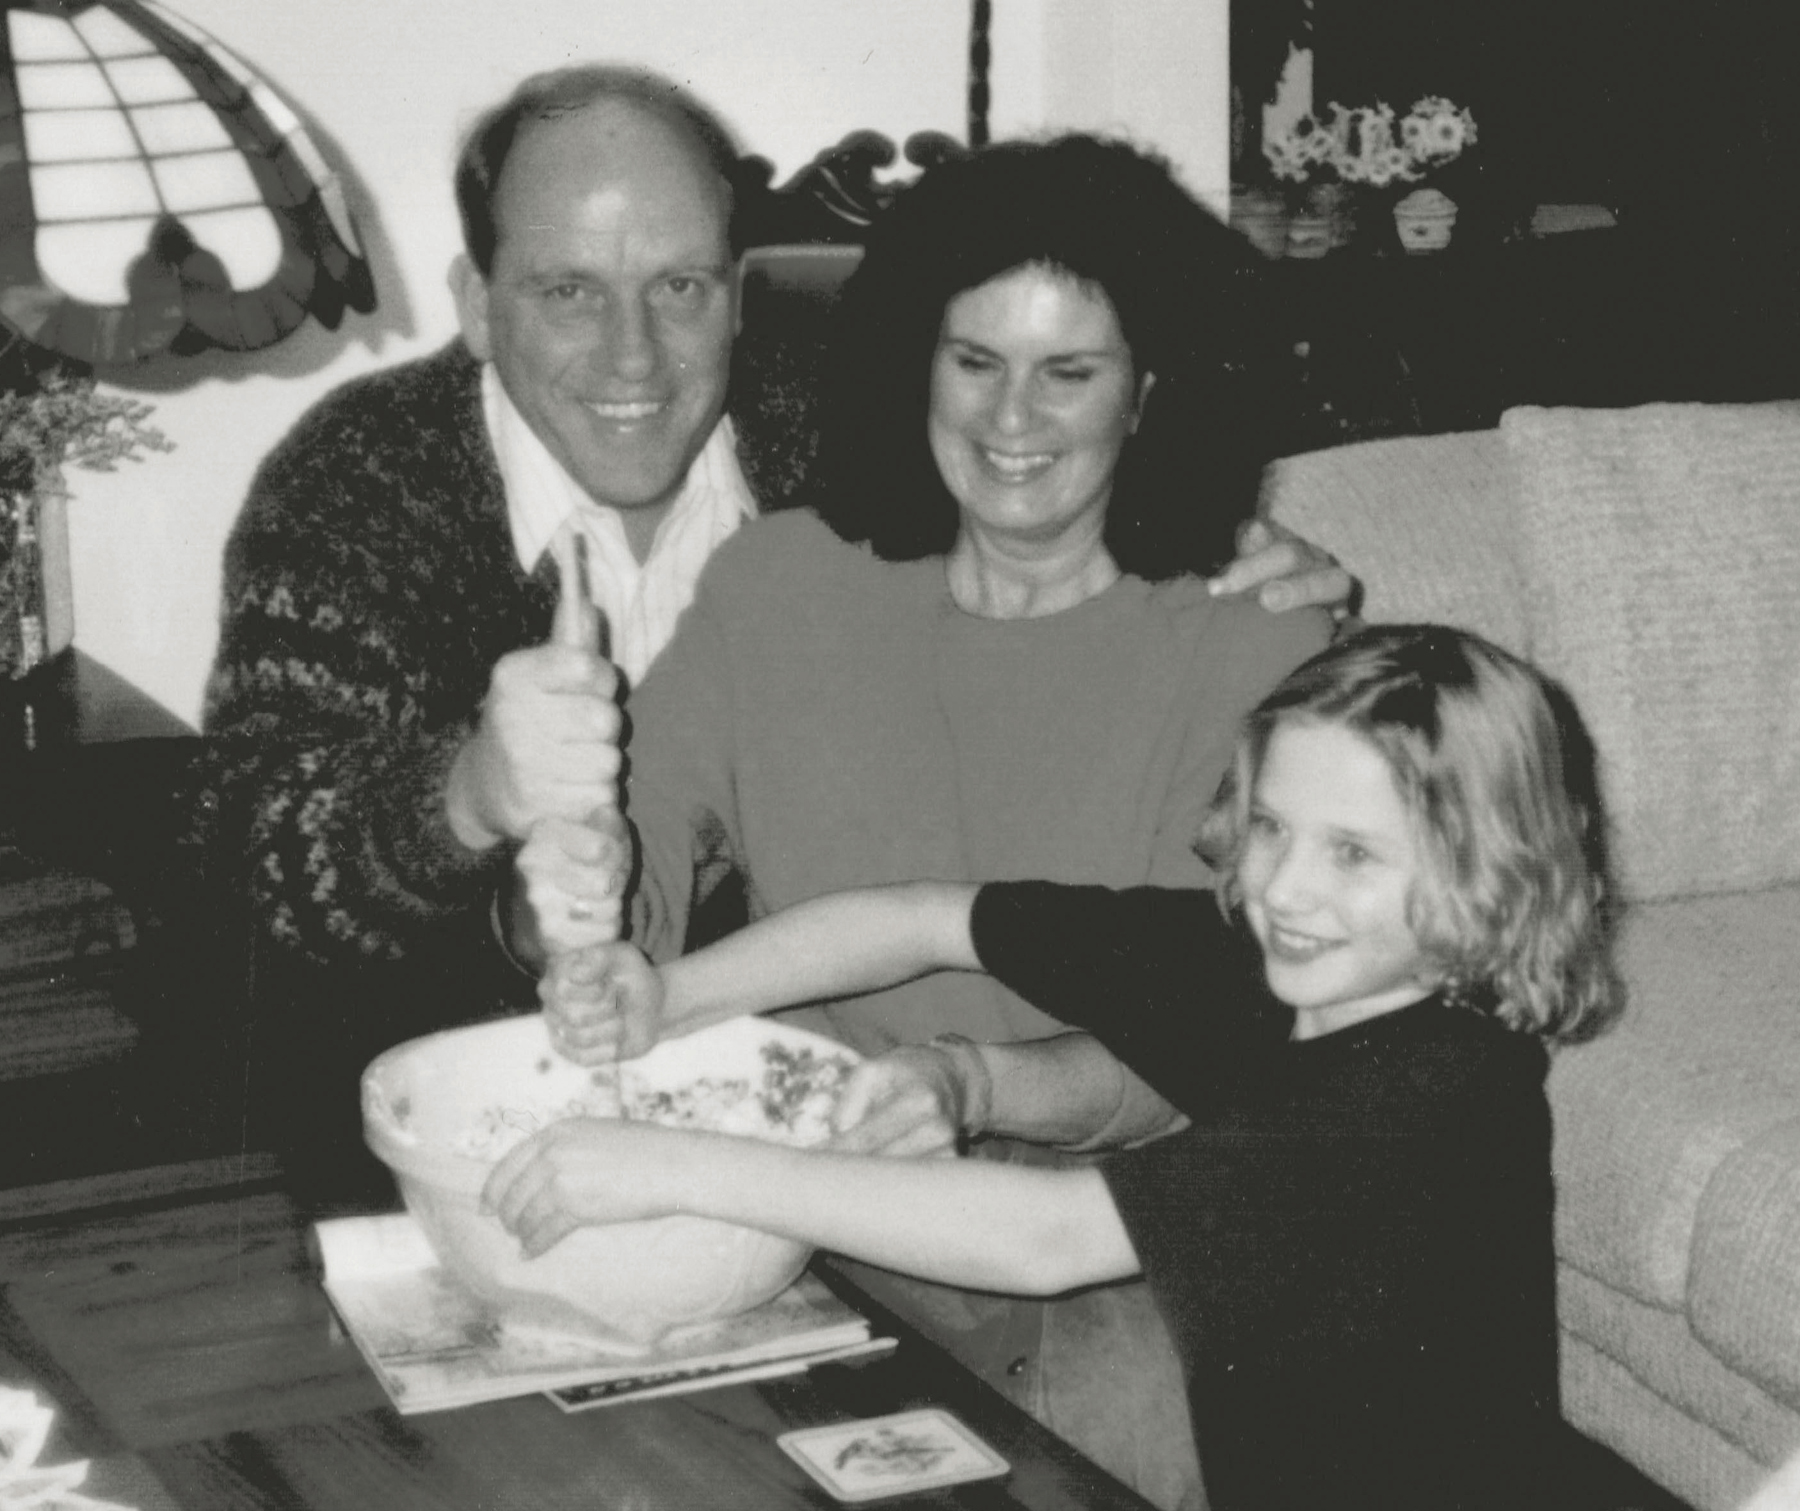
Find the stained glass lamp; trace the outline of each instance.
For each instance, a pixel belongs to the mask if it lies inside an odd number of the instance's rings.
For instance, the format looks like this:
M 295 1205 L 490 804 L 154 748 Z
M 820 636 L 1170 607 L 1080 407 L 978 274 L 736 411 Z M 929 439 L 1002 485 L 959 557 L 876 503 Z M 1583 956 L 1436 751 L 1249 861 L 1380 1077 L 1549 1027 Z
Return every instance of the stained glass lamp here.
M 292 110 L 271 86 L 221 43 L 154 0 L 0 0 L 0 321 L 31 343 L 89 365 L 119 365 L 163 353 L 256 349 L 280 340 L 311 315 L 334 329 L 346 309 L 373 310 L 373 282 L 339 183 Z

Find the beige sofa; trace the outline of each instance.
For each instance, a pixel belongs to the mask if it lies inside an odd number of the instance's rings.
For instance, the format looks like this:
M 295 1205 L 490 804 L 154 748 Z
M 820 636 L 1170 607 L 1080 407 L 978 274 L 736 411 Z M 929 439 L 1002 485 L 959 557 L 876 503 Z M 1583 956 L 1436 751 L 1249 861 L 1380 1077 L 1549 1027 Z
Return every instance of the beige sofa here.
M 1495 431 L 1379 441 L 1286 459 L 1269 476 L 1271 512 L 1332 551 L 1364 581 L 1369 620 L 1437 619 L 1465 625 L 1540 661 L 1576 695 L 1597 746 L 1626 906 L 1619 954 L 1632 999 L 1625 1019 L 1603 1040 L 1559 1054 L 1553 1068 L 1564 1413 L 1570 1421 L 1702 1511 L 1741 1506 L 1800 1445 L 1800 405 L 1652 405 L 1630 410 L 1514 409 Z

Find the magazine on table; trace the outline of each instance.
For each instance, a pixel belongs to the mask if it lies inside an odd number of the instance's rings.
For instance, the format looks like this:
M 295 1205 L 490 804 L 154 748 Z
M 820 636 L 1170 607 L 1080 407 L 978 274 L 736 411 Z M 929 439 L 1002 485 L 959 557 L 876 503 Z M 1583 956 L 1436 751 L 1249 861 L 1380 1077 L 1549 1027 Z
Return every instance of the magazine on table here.
M 324 1220 L 314 1225 L 324 1266 L 323 1286 L 341 1321 L 398 1411 L 415 1414 L 546 1391 L 568 1410 L 794 1372 L 828 1358 L 892 1347 L 891 1340 L 872 1340 L 869 1322 L 809 1273 L 773 1300 L 744 1314 L 673 1332 L 647 1352 L 621 1353 L 595 1337 L 504 1327 L 442 1268 L 422 1230 L 409 1214 L 398 1213 Z
M 801 1373 L 818 1364 L 891 1352 L 898 1341 L 887 1337 L 867 1337 L 860 1341 L 794 1356 L 744 1364 L 712 1363 L 676 1367 L 607 1381 L 597 1381 L 546 1391 L 550 1400 L 566 1412 L 577 1412 L 627 1401 L 689 1393 L 730 1384 L 760 1380 Z

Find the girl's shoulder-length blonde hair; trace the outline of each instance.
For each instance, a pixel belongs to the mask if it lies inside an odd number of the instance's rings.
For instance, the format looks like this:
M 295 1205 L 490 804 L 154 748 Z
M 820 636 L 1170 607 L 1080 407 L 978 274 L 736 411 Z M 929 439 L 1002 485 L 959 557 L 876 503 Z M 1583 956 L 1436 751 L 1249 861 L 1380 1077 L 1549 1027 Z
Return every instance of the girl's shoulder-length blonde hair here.
M 1220 876 L 1221 899 L 1230 910 L 1242 904 L 1237 878 L 1256 777 L 1273 733 L 1286 721 L 1307 720 L 1341 725 L 1360 735 L 1384 756 L 1414 826 L 1422 873 L 1408 902 L 1409 921 L 1423 951 L 1441 966 L 1446 996 L 1453 1002 L 1492 1012 L 1511 1027 L 1566 1044 L 1592 1038 L 1624 1005 L 1613 962 L 1604 832 L 1592 744 L 1568 694 L 1529 664 L 1474 634 L 1441 625 L 1380 625 L 1350 635 L 1294 670 L 1246 719 L 1233 761 L 1202 829 L 1199 850 Z

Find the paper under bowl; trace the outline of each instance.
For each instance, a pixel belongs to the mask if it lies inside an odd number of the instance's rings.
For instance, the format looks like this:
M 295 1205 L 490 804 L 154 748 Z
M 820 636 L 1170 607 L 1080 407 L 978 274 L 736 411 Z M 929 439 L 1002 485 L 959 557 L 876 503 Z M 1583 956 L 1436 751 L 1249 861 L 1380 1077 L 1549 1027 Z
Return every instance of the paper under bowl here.
M 735 1225 L 688 1216 L 583 1227 L 534 1260 L 523 1257 L 516 1239 L 479 1206 L 484 1183 L 504 1149 L 471 1151 L 471 1130 L 493 1126 L 495 1109 L 522 1110 L 527 1121 L 548 1122 L 558 1110 L 595 1096 L 595 1076 L 554 1054 L 540 1013 L 415 1038 L 380 1055 L 363 1074 L 362 1097 L 366 1141 L 395 1174 L 402 1196 L 444 1265 L 506 1324 L 598 1336 L 623 1351 L 644 1351 L 673 1329 L 737 1314 L 769 1300 L 795 1281 L 812 1252 L 802 1244 Z M 855 1063 L 855 1052 L 822 1036 L 760 1018 L 741 1018 L 665 1043 L 619 1070 L 634 1101 L 647 1092 L 679 1092 L 702 1078 L 761 1080 L 770 1044 Z M 816 1142 L 816 1134 L 768 1128 L 755 1135 L 799 1143 Z

